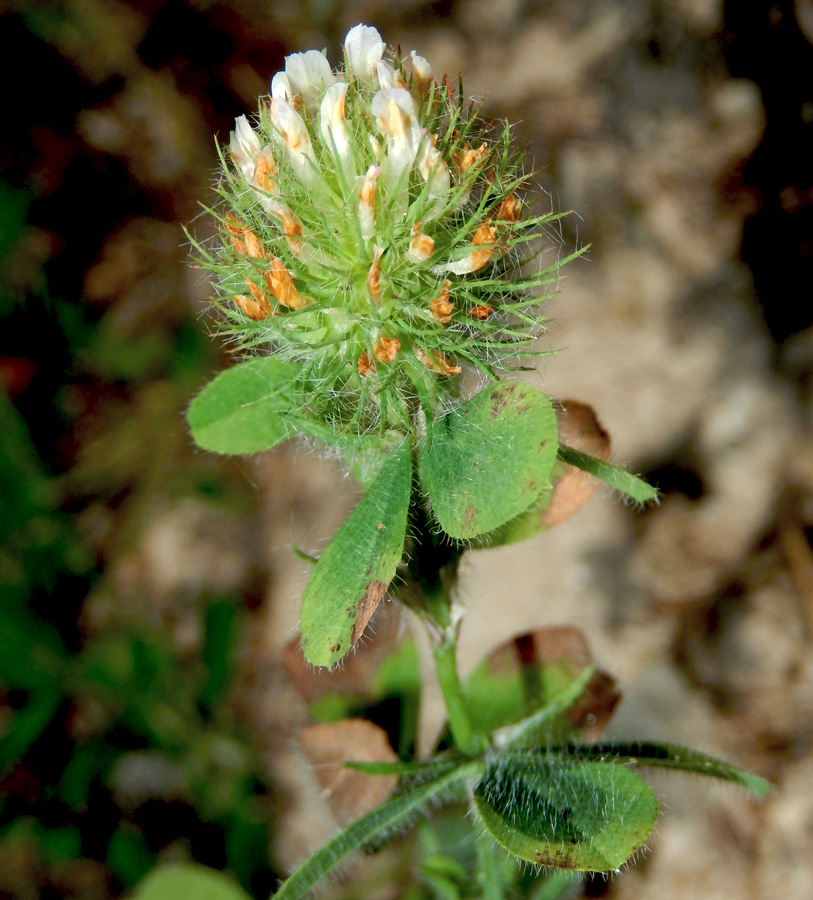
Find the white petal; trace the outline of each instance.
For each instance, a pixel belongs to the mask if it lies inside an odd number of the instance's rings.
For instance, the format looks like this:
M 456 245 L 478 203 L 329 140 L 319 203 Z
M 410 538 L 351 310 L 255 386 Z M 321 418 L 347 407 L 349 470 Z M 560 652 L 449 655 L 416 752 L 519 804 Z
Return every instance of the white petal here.
M 348 68 L 348 74 L 359 81 L 372 85 L 376 77 L 376 64 L 382 58 L 386 45 L 382 40 L 379 33 L 375 28 L 360 24 L 350 30 L 345 39 L 345 50 Z
M 320 107 L 319 124 L 322 137 L 326 145 L 334 148 L 344 171 L 348 178 L 355 176 L 349 133 L 345 120 L 345 100 L 348 87 L 347 82 L 336 82 L 325 90 Z
M 391 186 L 400 179 L 401 175 L 413 165 L 421 140 L 421 131 L 417 118 L 414 102 L 410 93 L 405 88 L 386 88 L 377 92 L 372 99 L 371 110 L 376 119 L 377 126 L 386 139 L 386 177 Z
M 413 50 L 410 55 L 412 60 L 413 73 L 418 85 L 419 89 L 423 90 L 424 87 L 429 84 L 432 78 L 432 70 L 430 65 L 426 59 L 418 54 Z
M 446 203 L 451 186 L 451 174 L 448 166 L 437 149 L 433 138 L 429 134 L 425 133 L 417 155 L 417 168 L 428 185 L 428 196 L 436 201 L 427 208 L 424 217 L 427 222 L 441 213 Z
M 284 72 L 277 72 L 273 77 L 271 83 L 271 94 L 273 99 L 282 99 L 289 103 L 293 103 L 294 92 L 288 75 Z
M 396 75 L 395 70 L 392 64 L 385 60 L 380 60 L 376 65 L 376 71 L 379 84 L 381 88 L 391 88 L 395 86 L 396 82 Z
M 302 118 L 288 102 L 281 98 L 272 98 L 270 116 L 272 123 L 278 132 L 283 142 L 287 158 L 297 175 L 304 183 L 309 184 L 317 177 L 316 160 L 307 128 Z
M 359 196 L 359 219 L 362 236 L 366 242 L 371 238 L 375 231 L 375 205 L 377 182 L 381 171 L 378 165 L 370 165 L 363 179 Z
M 235 129 L 231 134 L 229 148 L 235 163 L 241 171 L 246 179 L 250 180 L 253 174 L 257 157 L 261 150 L 261 144 L 259 138 L 251 127 L 245 115 L 242 115 L 235 120 Z
M 292 89 L 295 95 L 300 95 L 305 105 L 309 107 L 315 107 L 327 86 L 333 83 L 334 77 L 329 63 L 323 53 L 315 50 L 292 54 L 286 57 L 285 64 L 285 73 L 288 77 Z
M 280 202 L 273 198 L 278 196 L 280 192 L 276 177 L 277 173 L 277 166 L 272 145 L 268 144 L 262 149 L 257 157 L 255 165 L 250 181 L 261 204 L 267 212 L 272 212 Z

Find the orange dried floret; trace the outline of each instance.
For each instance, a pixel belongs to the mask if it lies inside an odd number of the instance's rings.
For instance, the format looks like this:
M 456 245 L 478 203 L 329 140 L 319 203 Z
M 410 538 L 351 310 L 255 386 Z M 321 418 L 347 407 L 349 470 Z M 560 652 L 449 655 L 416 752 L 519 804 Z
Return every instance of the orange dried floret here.
M 410 260 L 417 263 L 426 261 L 432 256 L 435 246 L 435 242 L 431 237 L 420 230 L 420 221 L 412 226 L 412 238 L 408 253 Z
M 414 347 L 414 352 L 417 358 L 428 368 L 441 374 L 452 375 L 457 375 L 462 371 L 460 366 L 452 366 L 445 355 L 439 351 L 433 351 L 427 352 L 418 347 Z
M 376 369 L 375 364 L 369 357 L 367 353 L 362 352 L 358 359 L 357 366 L 359 374 L 364 377 L 369 375 L 375 373 Z
M 472 242 L 473 249 L 470 255 L 472 266 L 470 271 L 474 272 L 486 265 L 494 251 L 496 240 L 495 228 L 487 221 L 478 227 L 473 237 Z
M 253 175 L 253 181 L 255 185 L 268 193 L 276 193 L 277 187 L 276 182 L 271 178 L 277 174 L 277 169 L 274 161 L 270 154 L 263 153 L 257 159 Z
M 269 290 L 279 304 L 289 309 L 298 310 L 307 305 L 308 300 L 300 295 L 293 281 L 292 277 L 280 260 L 271 257 L 272 269 L 264 273 L 264 277 Z
M 456 169 L 460 175 L 464 174 L 474 165 L 489 155 L 489 151 L 486 144 L 482 143 L 477 149 L 473 149 L 467 146 L 462 150 L 457 151 L 454 155 L 454 163 Z
M 486 319 L 494 312 L 493 308 L 485 304 L 481 304 L 473 307 L 467 313 L 472 317 L 481 321 Z
M 396 338 L 389 338 L 383 335 L 377 340 L 373 350 L 374 356 L 382 362 L 389 363 L 394 361 L 400 349 L 400 341 Z
M 442 287 L 440 292 L 436 298 L 430 304 L 430 311 L 435 319 L 442 324 L 446 324 L 451 320 L 454 309 L 454 303 L 449 300 L 449 289 L 452 283 L 447 280 Z
M 509 222 L 515 222 L 519 220 L 522 204 L 518 197 L 513 194 L 509 194 L 502 202 L 496 214 L 495 218 L 500 221 Z
M 255 321 L 262 321 L 270 316 L 263 306 L 252 298 L 245 295 L 233 295 L 233 301 L 238 307 L 249 318 Z
M 380 282 L 379 284 L 381 266 L 380 259 L 384 248 L 376 246 L 374 252 L 374 258 L 369 270 L 366 283 L 369 291 L 376 305 L 380 305 Z
M 226 229 L 229 234 L 231 244 L 237 253 L 246 257 L 259 259 L 264 258 L 268 255 L 262 243 L 255 233 L 231 214 L 227 214 Z

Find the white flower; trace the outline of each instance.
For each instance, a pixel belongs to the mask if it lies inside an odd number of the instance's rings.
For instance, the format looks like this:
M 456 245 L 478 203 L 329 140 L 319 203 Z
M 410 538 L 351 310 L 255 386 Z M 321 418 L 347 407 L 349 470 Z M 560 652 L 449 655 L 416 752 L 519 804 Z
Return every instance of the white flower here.
M 451 174 L 448 166 L 437 149 L 437 136 L 431 136 L 426 133 L 418 151 L 417 168 L 428 185 L 428 194 L 435 202 L 430 205 L 424 215 L 424 221 L 432 220 L 443 211 L 451 186 Z
M 364 176 L 359 196 L 359 220 L 362 236 L 365 241 L 369 241 L 375 232 L 375 202 L 377 183 L 381 170 L 378 165 L 371 165 Z
M 289 77 L 284 71 L 279 71 L 273 77 L 271 83 L 271 96 L 275 99 L 282 99 L 289 103 L 293 103 L 294 99 L 294 92 Z
M 430 65 L 424 57 L 419 55 L 413 50 L 410 55 L 412 60 L 413 73 L 420 93 L 427 87 L 432 78 L 432 70 Z
M 345 118 L 345 104 L 348 87 L 347 82 L 335 82 L 326 89 L 320 105 L 319 125 L 322 138 L 327 147 L 334 149 L 348 181 L 356 175 L 349 133 Z
M 231 133 L 229 149 L 235 163 L 246 179 L 250 181 L 254 173 L 257 158 L 261 151 L 261 142 L 249 123 L 245 115 L 241 115 L 235 121 L 235 130 Z
M 373 84 L 377 75 L 376 65 L 382 58 L 386 45 L 375 28 L 359 24 L 351 29 L 346 36 L 344 47 L 347 59 L 348 73 L 354 78 L 369 85 Z
M 285 57 L 285 71 L 293 94 L 301 97 L 306 107 L 311 108 L 316 106 L 326 87 L 332 84 L 335 79 L 328 61 L 323 53 L 315 50 L 311 50 L 303 53 L 295 53 Z
M 386 140 L 386 158 L 382 167 L 390 188 L 396 185 L 404 172 L 409 170 L 414 163 L 421 140 L 421 130 L 412 96 L 406 89 L 397 87 L 381 89 L 372 98 L 371 108 L 379 130 Z
M 317 176 L 317 163 L 307 128 L 302 118 L 287 101 L 279 97 L 274 97 L 271 103 L 270 116 L 272 123 L 282 139 L 287 158 L 299 179 L 306 184 L 312 183 Z
M 396 77 L 396 72 L 392 64 L 385 60 L 380 60 L 376 65 L 376 71 L 379 84 L 381 88 L 391 88 L 397 86 L 404 86 L 400 79 Z

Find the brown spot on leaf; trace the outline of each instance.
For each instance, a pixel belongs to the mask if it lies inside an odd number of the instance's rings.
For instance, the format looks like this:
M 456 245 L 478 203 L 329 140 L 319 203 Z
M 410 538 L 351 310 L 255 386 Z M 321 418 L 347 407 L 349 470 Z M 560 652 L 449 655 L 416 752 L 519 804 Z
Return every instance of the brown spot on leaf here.
M 388 585 L 378 581 L 373 581 L 368 584 L 364 595 L 357 606 L 357 617 L 351 638 L 351 644 L 355 644 L 359 640 L 371 618 L 387 591 Z
M 464 512 L 463 520 L 463 524 L 466 529 L 471 525 L 474 520 L 476 516 L 477 512 L 476 506 L 472 504 L 467 507 Z
M 520 386 L 515 382 L 506 382 L 501 385 L 499 390 L 492 399 L 491 408 L 491 414 L 494 418 L 498 417 L 514 398 L 512 397 Z M 525 396 L 526 392 L 522 391 L 519 399 Z

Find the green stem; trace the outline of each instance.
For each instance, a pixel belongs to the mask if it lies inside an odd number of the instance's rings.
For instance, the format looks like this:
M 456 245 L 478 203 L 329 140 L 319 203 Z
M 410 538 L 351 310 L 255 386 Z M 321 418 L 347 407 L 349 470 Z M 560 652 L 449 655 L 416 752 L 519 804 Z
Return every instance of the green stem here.
M 463 692 L 457 668 L 456 641 L 460 609 L 452 602 L 462 549 L 441 535 L 435 534 L 420 493 L 415 491 L 413 497 L 410 519 L 412 535 L 412 551 L 408 556 L 410 582 L 414 589 L 412 606 L 424 620 L 431 638 L 437 674 L 447 710 L 449 725 L 455 746 L 464 755 L 473 757 L 486 748 L 486 739 L 474 729 Z
M 458 674 L 456 655 L 456 640 L 452 630 L 447 630 L 441 639 L 434 644 L 433 651 L 438 679 L 445 702 L 451 733 L 457 749 L 466 756 L 474 757 L 485 748 L 484 738 L 476 732 L 473 726 Z

